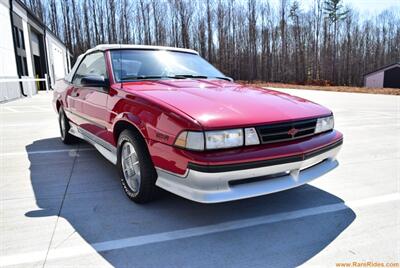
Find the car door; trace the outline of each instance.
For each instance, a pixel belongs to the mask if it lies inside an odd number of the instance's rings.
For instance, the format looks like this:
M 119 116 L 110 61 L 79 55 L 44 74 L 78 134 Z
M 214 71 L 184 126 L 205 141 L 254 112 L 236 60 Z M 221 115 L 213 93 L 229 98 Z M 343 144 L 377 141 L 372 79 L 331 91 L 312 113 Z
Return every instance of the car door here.
M 103 137 L 108 129 L 106 128 L 108 116 L 107 108 L 108 92 L 109 88 L 105 87 L 89 86 L 82 84 L 82 78 L 95 75 L 98 76 L 102 76 L 108 81 L 108 76 L 106 66 L 105 57 L 103 52 L 95 52 L 85 56 L 85 57 L 80 64 L 72 80 L 73 87 L 69 96 L 71 98 L 71 102 L 70 112 L 78 125 L 84 132 L 93 138 L 92 134 L 97 137 Z

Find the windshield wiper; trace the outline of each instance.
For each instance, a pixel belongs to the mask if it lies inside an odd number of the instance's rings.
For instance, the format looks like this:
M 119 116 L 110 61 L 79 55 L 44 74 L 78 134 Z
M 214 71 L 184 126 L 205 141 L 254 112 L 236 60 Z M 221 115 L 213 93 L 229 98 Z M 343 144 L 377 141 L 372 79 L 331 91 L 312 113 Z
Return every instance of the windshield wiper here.
M 161 79 L 166 77 L 164 76 L 150 76 L 140 75 L 136 75 L 134 76 L 125 76 L 121 78 L 121 81 L 137 80 L 152 79 Z
M 212 78 L 224 80 L 231 82 L 234 80 L 228 77 L 209 77 Z
M 209 77 L 202 75 L 181 74 L 180 74 L 176 74 L 178 75 L 166 76 L 152 76 L 140 75 L 126 76 L 122 77 L 121 81 L 141 80 L 150 79 L 163 79 L 167 78 L 178 79 L 184 79 L 188 78 L 201 79 L 212 79 L 212 78 L 216 79 L 220 79 L 229 81 L 233 81 L 230 78 L 226 77 Z
M 232 79 L 228 77 L 222 77 L 224 76 L 218 77 L 210 77 L 202 75 L 197 75 L 185 74 L 182 74 L 178 75 L 172 76 L 172 78 L 190 78 L 207 79 L 219 79 L 228 81 L 232 82 Z
M 208 77 L 203 75 L 199 75 L 183 74 L 176 74 L 178 75 L 171 76 L 169 77 L 174 78 L 180 79 L 185 78 L 192 78 L 207 79 Z

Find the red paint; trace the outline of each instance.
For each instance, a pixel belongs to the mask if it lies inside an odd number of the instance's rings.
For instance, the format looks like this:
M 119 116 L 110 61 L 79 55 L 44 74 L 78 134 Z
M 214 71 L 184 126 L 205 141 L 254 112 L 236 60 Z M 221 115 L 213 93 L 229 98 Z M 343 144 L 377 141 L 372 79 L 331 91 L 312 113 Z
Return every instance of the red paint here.
M 123 83 L 114 83 L 108 51 L 106 53 L 106 61 L 110 82 L 110 88 L 106 90 L 87 87 L 77 87 L 65 81 L 59 81 L 54 92 L 54 107 L 58 103 L 63 106 L 68 118 L 73 122 L 115 146 L 117 140 L 113 133 L 116 124 L 123 121 L 131 124 L 137 128 L 145 139 L 155 166 L 174 172 L 184 174 L 188 161 L 200 164 L 218 165 L 254 161 L 282 157 L 309 151 L 325 146 L 342 138 L 342 134 L 336 131 L 290 142 L 246 147 L 208 152 L 195 152 L 179 149 L 172 146 L 177 135 L 184 130 L 201 130 L 233 128 L 258 125 L 330 115 L 331 111 L 326 108 L 307 100 L 276 91 L 256 88 L 222 80 L 191 79 L 175 80 L 146 81 Z M 72 96 L 78 92 L 80 96 Z
M 123 87 L 127 92 L 154 99 L 159 102 L 167 103 L 175 107 L 183 113 L 198 121 L 201 126 L 205 129 L 232 128 L 238 126 L 251 126 L 268 123 L 284 121 L 303 118 L 309 118 L 331 114 L 329 110 L 319 105 L 303 99 L 279 92 L 246 86 L 221 80 L 172 80 L 165 82 L 150 81 L 143 83 L 134 82 L 128 83 L 124 83 Z

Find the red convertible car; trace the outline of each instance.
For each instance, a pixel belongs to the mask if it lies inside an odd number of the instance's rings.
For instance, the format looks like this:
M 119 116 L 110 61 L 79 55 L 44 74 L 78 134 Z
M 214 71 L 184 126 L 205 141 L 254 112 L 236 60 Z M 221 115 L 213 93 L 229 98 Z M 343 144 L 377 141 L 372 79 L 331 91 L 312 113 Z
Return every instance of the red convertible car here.
M 56 83 L 54 94 L 54 107 L 58 113 L 62 141 L 67 144 L 74 142 L 77 137 L 90 143 L 120 170 L 123 189 L 131 200 L 140 203 L 148 202 L 154 198 L 159 187 L 185 198 L 204 203 L 215 203 L 263 195 L 299 186 L 319 177 L 337 166 L 336 156 L 342 144 L 342 134 L 334 129 L 334 118 L 330 110 L 310 101 L 281 92 L 237 84 L 224 75 L 192 50 L 166 47 L 127 45 L 99 45 L 80 56 L 69 75 Z

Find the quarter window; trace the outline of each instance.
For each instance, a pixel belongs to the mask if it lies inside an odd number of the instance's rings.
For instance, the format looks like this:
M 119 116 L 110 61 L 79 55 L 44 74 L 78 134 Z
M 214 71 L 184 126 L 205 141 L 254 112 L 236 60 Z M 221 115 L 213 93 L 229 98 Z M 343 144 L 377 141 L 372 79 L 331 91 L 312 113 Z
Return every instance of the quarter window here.
M 80 64 L 75 74 L 73 79 L 73 83 L 78 85 L 81 84 L 81 80 L 84 76 L 97 75 L 105 77 L 103 78 L 108 78 L 107 76 L 106 65 L 104 55 L 101 51 L 97 53 L 93 53 L 86 56 Z

